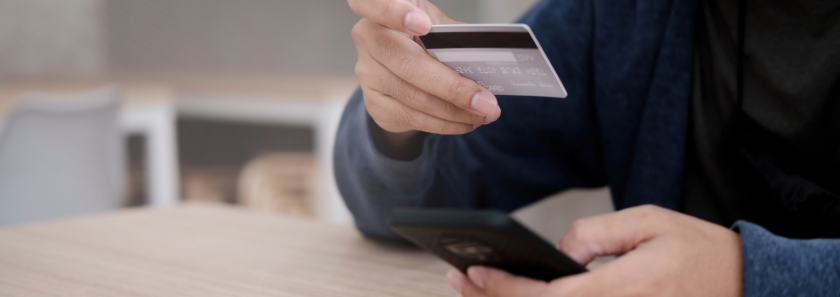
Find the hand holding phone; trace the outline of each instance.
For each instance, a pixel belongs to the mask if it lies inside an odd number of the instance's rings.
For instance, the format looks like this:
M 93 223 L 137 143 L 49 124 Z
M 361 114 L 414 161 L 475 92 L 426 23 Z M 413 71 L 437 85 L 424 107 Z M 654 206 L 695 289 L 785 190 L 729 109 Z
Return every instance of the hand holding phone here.
M 465 273 L 470 266 L 480 265 L 498 268 L 514 274 L 540 280 L 548 281 L 561 277 L 587 271 L 584 267 L 577 263 L 535 234 L 501 211 L 468 211 L 441 209 L 417 209 L 401 208 L 392 211 L 389 226 L 396 232 L 405 238 L 426 249 Z

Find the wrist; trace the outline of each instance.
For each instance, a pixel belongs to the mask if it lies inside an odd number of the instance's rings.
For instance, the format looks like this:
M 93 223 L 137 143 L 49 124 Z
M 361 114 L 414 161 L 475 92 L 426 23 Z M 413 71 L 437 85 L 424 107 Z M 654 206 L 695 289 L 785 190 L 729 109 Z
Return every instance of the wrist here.
M 383 129 L 382 133 L 385 141 L 389 149 L 397 151 L 405 151 L 409 149 L 413 141 L 420 132 L 416 130 L 412 130 L 404 132 L 390 132 Z
M 372 141 L 377 150 L 387 157 L 395 160 L 406 161 L 410 161 L 419 157 L 422 153 L 422 147 L 425 136 L 429 133 L 415 130 L 411 130 L 404 132 L 391 132 L 382 128 L 368 115 L 368 126 Z

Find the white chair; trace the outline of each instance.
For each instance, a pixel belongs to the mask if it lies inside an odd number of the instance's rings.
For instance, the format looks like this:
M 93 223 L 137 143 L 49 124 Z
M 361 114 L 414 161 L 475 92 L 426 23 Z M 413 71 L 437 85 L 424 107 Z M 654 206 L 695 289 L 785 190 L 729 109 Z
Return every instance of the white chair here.
M 0 226 L 84 214 L 113 209 L 124 205 L 124 144 L 117 122 L 117 113 L 120 101 L 117 91 L 113 88 L 104 88 L 89 93 L 69 95 L 49 94 L 31 94 L 20 97 L 16 106 L 6 118 L 0 137 Z

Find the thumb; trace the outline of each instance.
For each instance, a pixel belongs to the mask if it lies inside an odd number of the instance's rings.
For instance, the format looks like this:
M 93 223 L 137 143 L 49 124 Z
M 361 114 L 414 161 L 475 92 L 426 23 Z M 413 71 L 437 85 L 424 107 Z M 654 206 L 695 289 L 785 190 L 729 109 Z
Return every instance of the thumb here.
M 486 296 L 491 297 L 498 296 L 513 297 L 536 296 L 544 295 L 541 293 L 547 289 L 547 283 L 542 281 L 535 280 L 523 277 L 515 276 L 501 270 L 482 266 L 473 266 L 468 269 L 468 276 L 472 284 Z M 475 294 L 480 297 L 483 294 Z
M 424 11 L 415 5 L 405 0 L 347 0 L 351 8 L 357 15 L 373 21 L 396 31 L 406 33 L 413 36 L 419 36 L 426 35 L 431 29 L 431 20 L 429 15 Z
M 655 206 L 639 206 L 612 213 L 584 218 L 574 221 L 557 246 L 571 258 L 582 265 L 586 265 L 596 257 L 621 254 L 633 250 L 636 246 L 649 240 L 664 232 L 667 226 L 667 219 L 674 212 Z

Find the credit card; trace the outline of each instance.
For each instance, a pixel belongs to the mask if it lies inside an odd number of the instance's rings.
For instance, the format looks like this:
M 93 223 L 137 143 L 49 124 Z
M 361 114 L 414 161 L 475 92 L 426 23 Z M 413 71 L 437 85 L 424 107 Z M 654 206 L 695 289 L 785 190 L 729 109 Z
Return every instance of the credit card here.
M 467 24 L 463 25 L 433 25 L 429 34 L 419 37 L 429 54 L 458 73 L 477 82 L 496 95 L 509 95 L 565 98 L 567 93 L 563 85 L 529 27 L 524 24 Z

